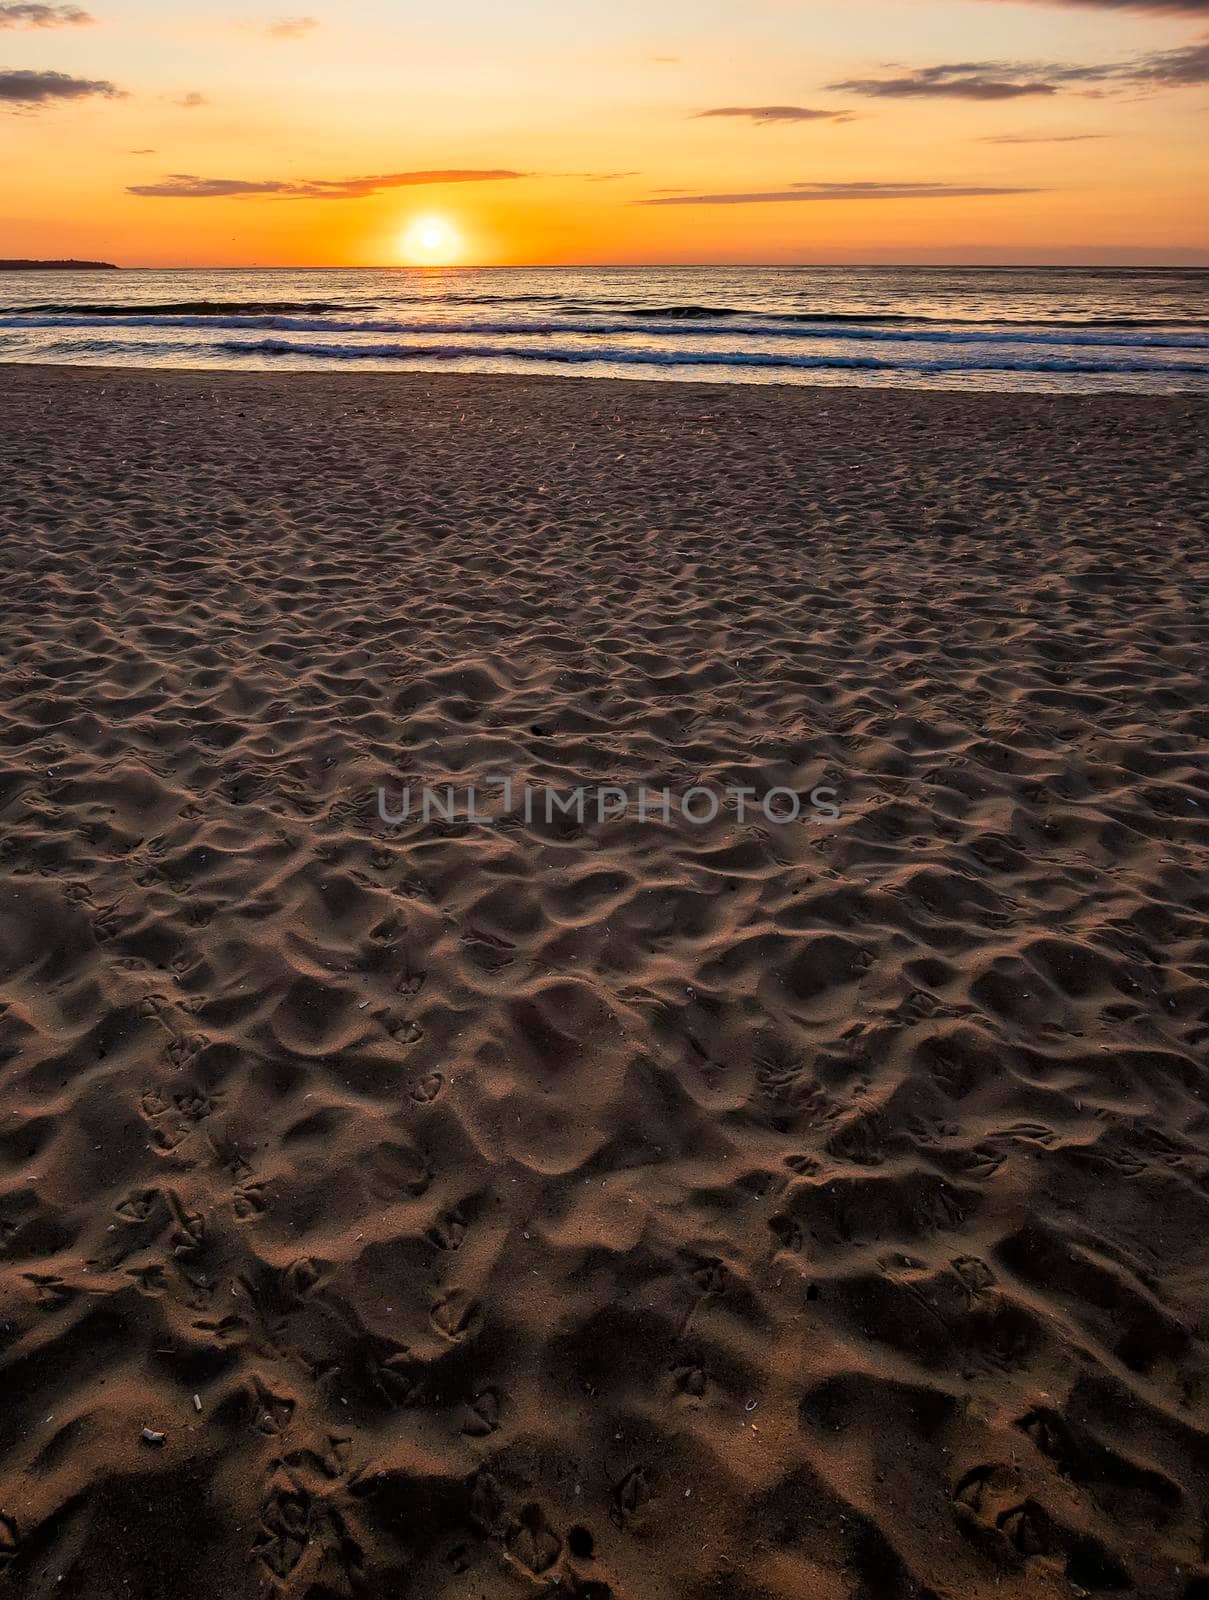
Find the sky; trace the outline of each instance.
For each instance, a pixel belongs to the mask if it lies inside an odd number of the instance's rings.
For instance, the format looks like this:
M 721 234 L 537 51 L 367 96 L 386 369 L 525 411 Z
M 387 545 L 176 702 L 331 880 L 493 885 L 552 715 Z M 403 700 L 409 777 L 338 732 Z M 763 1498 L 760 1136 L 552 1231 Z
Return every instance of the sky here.
M 0 256 L 97 258 L 132 266 L 483 264 L 883 262 L 1209 264 L 1209 0 L 608 0 L 451 0 L 423 7 L 394 0 L 298 0 L 308 11 L 241 10 L 192 0 L 0 0 Z

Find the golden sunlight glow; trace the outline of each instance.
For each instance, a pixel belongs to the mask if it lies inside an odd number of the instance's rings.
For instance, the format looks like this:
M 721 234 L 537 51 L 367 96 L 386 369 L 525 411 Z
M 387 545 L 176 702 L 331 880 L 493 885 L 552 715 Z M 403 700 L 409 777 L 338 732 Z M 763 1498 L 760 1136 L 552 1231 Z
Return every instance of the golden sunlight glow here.
M 701 9 L 677 0 L 611 6 L 488 3 L 426 8 L 422 28 L 399 23 L 414 7 L 350 0 L 342 6 L 197 7 L 183 0 L 52 3 L 0 0 L 0 39 L 27 40 L 36 71 L 0 72 L 0 256 L 113 260 L 127 267 L 407 266 L 434 273 L 474 266 L 874 263 L 1206 264 L 1203 50 L 1209 0 L 1053 0 L 1046 4 L 989 4 L 982 0 L 718 1 Z M 126 18 L 121 26 L 74 27 L 82 9 Z M 177 61 L 197 50 L 196 80 L 176 81 Z M 1047 64 L 1043 73 L 1017 72 L 1019 62 Z M 129 21 L 155 11 L 154 30 Z
M 413 220 L 403 235 L 402 248 L 406 259 L 417 264 L 446 265 L 455 261 L 460 253 L 460 238 L 452 225 L 444 216 L 426 215 Z

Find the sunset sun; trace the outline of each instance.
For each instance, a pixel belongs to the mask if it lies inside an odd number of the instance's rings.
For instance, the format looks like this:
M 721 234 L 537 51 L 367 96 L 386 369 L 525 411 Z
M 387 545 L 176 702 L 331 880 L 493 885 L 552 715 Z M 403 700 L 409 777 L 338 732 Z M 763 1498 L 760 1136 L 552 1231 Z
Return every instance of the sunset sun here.
M 447 265 L 459 258 L 461 244 L 457 231 L 447 218 L 430 214 L 414 219 L 405 230 L 402 237 L 402 253 L 407 261 L 418 264 L 433 265 Z

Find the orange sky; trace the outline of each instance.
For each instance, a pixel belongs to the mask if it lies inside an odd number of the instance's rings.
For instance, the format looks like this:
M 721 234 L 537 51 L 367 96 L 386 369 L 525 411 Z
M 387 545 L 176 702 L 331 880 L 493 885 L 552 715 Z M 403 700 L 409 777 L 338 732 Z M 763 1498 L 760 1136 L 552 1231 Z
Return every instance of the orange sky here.
M 542 0 L 478 0 L 406 13 L 390 0 L 347 0 L 341 8 L 290 17 L 150 0 L 98 0 L 89 18 L 73 5 L 0 0 L 0 255 L 96 256 L 128 264 L 389 264 L 408 258 L 407 232 L 422 215 L 443 221 L 448 243 L 435 251 L 473 263 L 593 262 L 1006 261 L 1209 262 L 1204 116 L 1209 104 L 1209 0 L 1039 3 L 1010 0 L 643 0 L 587 8 Z

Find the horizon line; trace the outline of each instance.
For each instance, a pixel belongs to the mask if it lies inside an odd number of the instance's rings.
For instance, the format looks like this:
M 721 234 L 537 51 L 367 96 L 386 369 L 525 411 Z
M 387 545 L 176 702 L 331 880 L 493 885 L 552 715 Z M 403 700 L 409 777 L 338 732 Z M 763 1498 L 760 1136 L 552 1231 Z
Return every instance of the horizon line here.
M 1209 271 L 1209 251 L 1204 251 L 1202 260 L 1101 260 L 1049 261 L 1042 259 L 1015 261 L 980 261 L 971 259 L 898 261 L 839 259 L 799 261 L 564 261 L 513 263 L 448 263 L 442 265 L 398 262 L 265 264 L 260 262 L 169 264 L 104 262 L 104 267 L 124 271 L 279 271 L 286 272 L 385 271 L 426 274 L 481 271 L 583 270 L 777 270 L 807 268 L 882 268 L 888 270 L 929 267 L 977 270 L 1172 270 Z M 39 258 L 48 261 L 73 258 Z

